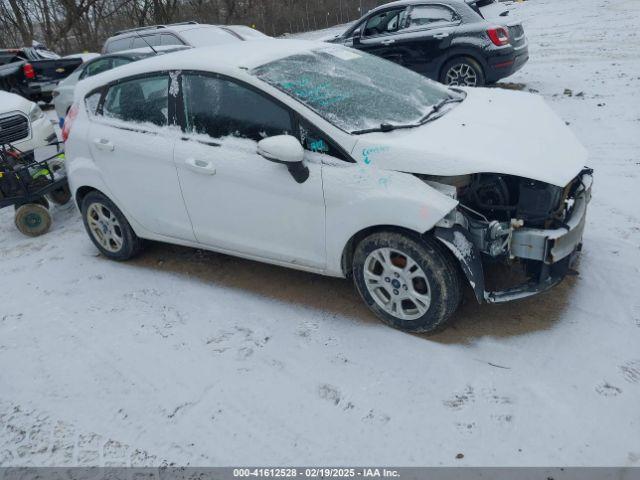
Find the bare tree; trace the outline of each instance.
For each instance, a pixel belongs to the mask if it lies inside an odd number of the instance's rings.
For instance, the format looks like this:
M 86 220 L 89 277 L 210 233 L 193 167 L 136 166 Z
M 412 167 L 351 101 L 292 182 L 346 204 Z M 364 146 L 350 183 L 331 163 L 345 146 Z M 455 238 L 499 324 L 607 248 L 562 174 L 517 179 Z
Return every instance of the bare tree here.
M 352 21 L 360 17 L 367 10 L 385 2 L 381 0 L 0 0 L 0 47 L 12 47 L 31 44 L 33 40 L 41 41 L 50 48 L 66 53 L 81 51 L 99 51 L 105 39 L 118 30 L 154 24 L 165 24 L 192 19 L 202 23 L 249 25 L 273 36 L 321 28 Z

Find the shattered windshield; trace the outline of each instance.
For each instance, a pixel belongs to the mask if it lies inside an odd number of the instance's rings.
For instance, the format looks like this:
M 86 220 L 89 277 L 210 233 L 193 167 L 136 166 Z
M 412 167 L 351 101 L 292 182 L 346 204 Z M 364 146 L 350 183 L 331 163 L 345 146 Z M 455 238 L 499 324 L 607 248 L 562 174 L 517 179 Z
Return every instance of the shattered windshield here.
M 404 125 L 418 123 L 433 105 L 451 96 L 447 88 L 403 67 L 371 55 L 339 46 L 331 46 L 283 58 L 255 68 L 252 72 L 257 77 L 281 90 L 312 109 L 332 124 L 348 132 L 379 128 L 381 124 Z

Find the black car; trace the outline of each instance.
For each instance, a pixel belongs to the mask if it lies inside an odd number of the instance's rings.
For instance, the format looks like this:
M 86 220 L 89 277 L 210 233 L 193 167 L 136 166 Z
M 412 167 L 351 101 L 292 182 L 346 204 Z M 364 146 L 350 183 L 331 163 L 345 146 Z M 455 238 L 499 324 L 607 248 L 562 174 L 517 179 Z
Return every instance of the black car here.
M 493 0 L 401 0 L 375 8 L 349 28 L 345 33 L 329 42 L 340 43 L 388 59 L 433 79 L 449 85 L 480 86 L 493 83 L 512 74 L 523 66 L 528 59 L 528 45 L 521 22 L 509 20 L 508 12 Z M 498 11 L 494 18 L 487 15 L 486 11 Z

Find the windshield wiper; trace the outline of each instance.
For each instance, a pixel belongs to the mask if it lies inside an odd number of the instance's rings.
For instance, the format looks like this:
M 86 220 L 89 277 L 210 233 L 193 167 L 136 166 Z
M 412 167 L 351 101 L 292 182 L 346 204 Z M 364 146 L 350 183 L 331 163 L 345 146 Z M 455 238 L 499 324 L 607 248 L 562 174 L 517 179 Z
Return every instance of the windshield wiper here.
M 375 132 L 388 132 L 399 129 L 412 128 L 419 126 L 419 124 L 394 125 L 387 123 L 382 123 L 377 127 L 353 131 L 352 130 L 351 134 L 357 135 Z
M 423 124 L 433 119 L 433 116 L 437 113 L 446 105 L 452 103 L 458 103 L 463 101 L 465 97 L 450 97 L 443 99 L 434 105 L 433 105 L 430 111 L 426 115 L 421 118 L 419 123 Z
M 466 95 L 458 97 L 448 97 L 439 101 L 439 102 L 432 106 L 430 111 L 420 119 L 418 123 L 411 124 L 397 125 L 386 123 L 382 123 L 377 127 L 366 129 L 358 130 L 350 132 L 351 134 L 356 135 L 365 134 L 375 132 L 387 132 L 399 129 L 413 128 L 418 127 L 431 120 L 436 119 L 432 116 L 437 113 L 446 105 L 452 103 L 458 103 L 463 101 L 466 97 Z

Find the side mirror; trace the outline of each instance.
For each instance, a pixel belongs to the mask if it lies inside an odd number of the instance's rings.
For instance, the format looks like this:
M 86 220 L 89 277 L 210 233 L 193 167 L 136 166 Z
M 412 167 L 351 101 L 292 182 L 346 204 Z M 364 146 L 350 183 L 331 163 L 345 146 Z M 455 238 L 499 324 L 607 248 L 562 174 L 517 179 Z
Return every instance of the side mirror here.
M 352 32 L 351 37 L 352 43 L 353 45 L 357 45 L 360 44 L 360 39 L 362 32 L 362 28 L 359 28 Z
M 290 173 L 298 183 L 303 183 L 309 178 L 309 169 L 303 164 L 304 150 L 298 139 L 290 135 L 279 135 L 266 138 L 258 142 L 257 153 L 270 161 L 286 165 Z

